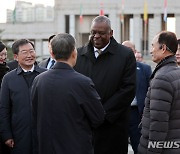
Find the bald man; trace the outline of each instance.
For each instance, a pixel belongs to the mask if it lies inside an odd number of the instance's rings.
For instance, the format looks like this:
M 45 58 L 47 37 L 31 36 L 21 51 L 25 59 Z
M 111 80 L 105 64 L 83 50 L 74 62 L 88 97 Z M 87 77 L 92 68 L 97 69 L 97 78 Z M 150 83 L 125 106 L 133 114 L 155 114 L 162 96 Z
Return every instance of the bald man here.
M 150 66 L 137 61 L 136 64 L 137 65 L 136 72 L 136 95 L 132 103 L 131 104 L 131 108 L 130 117 L 129 126 L 128 130 L 131 143 L 134 153 L 135 154 L 137 154 L 137 150 L 141 134 L 139 129 L 138 126 L 141 121 L 142 113 L 143 113 L 144 103 L 146 95 L 149 85 L 149 80 L 152 72 Z M 132 42 L 128 41 L 125 41 L 121 44 L 131 49 L 134 53 L 135 55 L 136 51 L 135 46 Z
M 136 51 L 135 55 L 136 61 L 143 62 L 143 58 L 141 52 L 137 51 Z

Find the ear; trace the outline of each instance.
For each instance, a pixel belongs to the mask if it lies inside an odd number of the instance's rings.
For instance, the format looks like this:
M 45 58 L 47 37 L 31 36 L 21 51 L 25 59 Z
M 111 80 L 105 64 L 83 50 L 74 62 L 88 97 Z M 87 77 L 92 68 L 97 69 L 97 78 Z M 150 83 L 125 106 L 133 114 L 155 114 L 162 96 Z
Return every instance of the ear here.
M 74 67 L 76 63 L 77 57 L 77 49 L 75 48 L 71 54 L 71 58 L 70 56 L 71 62 L 71 66 Z
M 166 50 L 166 45 L 164 44 L 163 43 L 160 47 L 160 49 L 161 49 L 164 54 Z
M 17 60 L 18 62 L 18 55 L 16 54 L 13 55 L 14 60 Z
M 50 42 L 48 42 L 48 47 L 51 47 Z
M 53 59 L 55 59 L 55 55 L 53 53 L 52 48 L 50 48 L 50 54 Z
M 111 30 L 110 33 L 110 37 L 114 36 L 113 35 L 113 30 Z
M 76 59 L 77 57 L 77 52 L 76 48 L 75 48 L 72 53 L 71 55 L 73 59 Z

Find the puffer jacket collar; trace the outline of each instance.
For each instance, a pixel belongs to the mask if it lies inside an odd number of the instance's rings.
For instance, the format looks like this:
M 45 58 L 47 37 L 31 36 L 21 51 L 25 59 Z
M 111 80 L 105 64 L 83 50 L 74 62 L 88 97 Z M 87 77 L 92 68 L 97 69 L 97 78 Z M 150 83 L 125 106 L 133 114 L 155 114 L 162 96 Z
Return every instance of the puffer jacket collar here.
M 163 59 L 158 63 L 153 72 L 150 78 L 150 79 L 154 78 L 155 75 L 158 70 L 164 66 L 168 64 L 173 64 L 177 66 L 177 64 L 176 57 L 173 55 L 169 55 L 171 56 L 168 56 Z

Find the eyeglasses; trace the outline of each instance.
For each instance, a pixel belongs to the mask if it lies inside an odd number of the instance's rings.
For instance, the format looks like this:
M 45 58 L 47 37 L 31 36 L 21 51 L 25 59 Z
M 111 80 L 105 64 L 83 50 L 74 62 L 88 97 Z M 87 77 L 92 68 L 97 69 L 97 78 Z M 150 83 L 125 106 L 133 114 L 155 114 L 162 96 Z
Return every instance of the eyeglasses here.
M 101 36 L 108 34 L 107 30 L 106 32 L 104 31 L 96 31 L 92 30 L 90 33 L 90 35 L 95 36 L 97 33 L 100 37 Z
M 33 49 L 29 49 L 31 50 L 23 50 L 18 53 L 22 54 L 24 56 L 28 56 L 30 53 L 31 55 L 35 54 L 35 50 Z

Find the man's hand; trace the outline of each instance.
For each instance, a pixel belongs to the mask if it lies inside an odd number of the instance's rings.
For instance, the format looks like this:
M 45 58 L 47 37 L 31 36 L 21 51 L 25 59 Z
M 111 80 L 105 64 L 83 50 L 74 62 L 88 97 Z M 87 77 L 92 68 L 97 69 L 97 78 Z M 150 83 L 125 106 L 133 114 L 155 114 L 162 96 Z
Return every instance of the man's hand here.
M 6 140 L 5 144 L 9 147 L 12 148 L 14 147 L 14 140 L 13 139 L 10 139 Z

